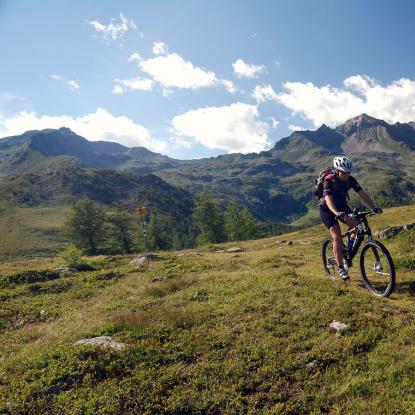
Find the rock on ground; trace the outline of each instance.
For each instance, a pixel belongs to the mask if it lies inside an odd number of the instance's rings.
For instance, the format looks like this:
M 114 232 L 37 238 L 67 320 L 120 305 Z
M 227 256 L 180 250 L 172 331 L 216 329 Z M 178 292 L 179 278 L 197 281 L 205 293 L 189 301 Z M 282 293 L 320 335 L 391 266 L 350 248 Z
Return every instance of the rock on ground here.
M 227 252 L 231 253 L 242 252 L 242 249 L 239 247 L 235 247 L 227 249 Z
M 130 264 L 135 265 L 140 265 L 148 261 L 150 261 L 156 259 L 156 255 L 150 253 L 134 258 L 131 262 L 130 260 Z
M 76 342 L 75 345 L 89 345 L 97 347 L 108 347 L 112 348 L 116 350 L 121 350 L 125 348 L 126 344 L 115 341 L 112 337 L 108 336 L 101 336 L 99 337 L 92 338 L 86 339 L 82 339 Z
M 339 336 L 348 330 L 349 326 L 348 325 L 334 320 L 331 324 L 330 322 L 330 328 L 336 331 L 336 335 Z

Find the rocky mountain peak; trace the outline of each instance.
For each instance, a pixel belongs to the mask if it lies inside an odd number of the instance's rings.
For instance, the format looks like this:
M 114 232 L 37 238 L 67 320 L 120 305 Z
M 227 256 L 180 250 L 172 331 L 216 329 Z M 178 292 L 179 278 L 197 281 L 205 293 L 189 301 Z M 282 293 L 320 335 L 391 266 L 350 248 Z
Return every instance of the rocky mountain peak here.
M 374 127 L 381 126 L 386 126 L 387 124 L 385 121 L 377 119 L 368 115 L 364 113 L 348 120 L 342 125 L 336 128 L 337 131 L 347 136 L 350 136 L 363 130 Z
M 327 125 L 323 123 L 318 129 L 317 131 L 323 132 L 326 131 L 330 130 L 331 132 L 331 128 L 327 126 Z
M 68 135 L 76 135 L 70 128 L 66 127 L 62 127 L 57 130 L 63 134 Z

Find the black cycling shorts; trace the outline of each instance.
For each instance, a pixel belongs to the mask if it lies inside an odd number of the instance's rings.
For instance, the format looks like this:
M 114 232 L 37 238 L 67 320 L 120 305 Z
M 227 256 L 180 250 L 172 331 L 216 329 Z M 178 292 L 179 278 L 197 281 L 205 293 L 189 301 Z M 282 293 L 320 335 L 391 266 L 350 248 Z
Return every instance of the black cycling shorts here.
M 320 216 L 322 221 L 329 230 L 332 226 L 339 225 L 339 223 L 335 216 L 335 214 L 326 206 L 320 206 Z M 347 214 L 353 213 L 351 209 L 347 206 L 342 207 L 337 209 L 340 212 L 344 212 Z

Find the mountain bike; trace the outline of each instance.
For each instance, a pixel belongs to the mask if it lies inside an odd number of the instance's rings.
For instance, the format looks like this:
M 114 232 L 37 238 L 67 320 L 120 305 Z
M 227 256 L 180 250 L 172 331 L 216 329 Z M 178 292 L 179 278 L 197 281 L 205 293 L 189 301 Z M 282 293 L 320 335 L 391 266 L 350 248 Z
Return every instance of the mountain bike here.
M 373 239 L 372 233 L 367 218 L 376 214 L 372 211 L 359 212 L 356 208 L 348 217 L 356 219 L 358 224 L 342 235 L 343 241 L 343 247 L 344 265 L 347 269 L 352 267 L 353 260 L 361 246 L 360 258 L 360 273 L 364 284 L 368 290 L 378 297 L 387 297 L 395 290 L 395 269 L 392 257 L 384 245 L 378 241 Z M 333 240 L 330 238 L 323 241 L 322 248 L 322 258 L 325 271 L 329 277 L 335 278 L 338 271 L 337 263 L 333 253 Z M 362 245 L 366 237 L 367 241 Z

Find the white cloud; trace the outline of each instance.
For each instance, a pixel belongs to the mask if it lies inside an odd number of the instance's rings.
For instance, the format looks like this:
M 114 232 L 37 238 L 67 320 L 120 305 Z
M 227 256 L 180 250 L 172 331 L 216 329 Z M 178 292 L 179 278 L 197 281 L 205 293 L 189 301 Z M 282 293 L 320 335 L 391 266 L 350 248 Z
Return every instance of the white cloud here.
M 277 94 L 273 89 L 271 85 L 259 85 L 257 86 L 256 86 L 252 94 L 251 95 L 258 103 L 262 103 L 262 102 L 275 100 L 279 99 Z
M 143 146 L 151 150 L 160 152 L 165 150 L 167 146 L 167 142 L 153 138 L 148 130 L 141 125 L 136 123 L 130 118 L 123 116 L 115 116 L 103 109 L 97 108 L 96 112 L 75 118 L 67 115 L 53 116 L 44 115 L 40 116 L 35 113 L 23 111 L 7 119 L 0 120 L 0 125 L 3 129 L 0 134 L 3 137 L 21 134 L 28 130 L 39 130 L 47 128 L 54 128 L 67 127 L 76 133 L 92 141 L 103 140 L 116 142 L 130 147 L 137 146 Z
M 369 78 L 371 77 L 365 76 L 356 75 L 350 77 L 346 79 L 343 83 L 345 87 L 355 91 L 363 94 L 367 92 L 372 88 L 378 85 L 378 83 L 376 80 Z
M 123 88 L 118 84 L 117 83 L 114 87 L 112 92 L 115 94 L 123 94 L 124 92 Z
M 87 22 L 94 28 L 96 32 L 100 34 L 105 41 L 113 40 L 122 39 L 125 33 L 130 29 L 137 31 L 137 26 L 133 20 L 125 18 L 121 13 L 119 19 L 113 18 L 108 25 L 103 24 L 96 20 Z
M 151 79 L 138 77 L 131 79 L 123 80 L 122 83 L 125 87 L 128 87 L 133 90 L 143 90 L 148 91 L 152 89 L 154 84 L 154 83 Z
M 139 53 L 135 52 L 136 53 L 131 54 L 128 59 L 128 62 L 141 61 L 142 59 L 141 55 Z
M 155 42 L 153 45 L 152 51 L 154 55 L 163 55 L 167 54 L 168 50 L 167 45 L 163 42 L 159 41 L 161 42 Z
M 154 78 L 153 79 L 164 87 L 171 88 L 195 89 L 214 85 L 218 82 L 214 73 L 210 71 L 206 71 L 198 67 L 196 67 L 189 61 L 185 61 L 182 57 L 175 53 L 164 56 L 160 56 L 139 62 L 140 69 Z
M 69 87 L 72 91 L 76 91 L 80 88 L 77 82 L 73 80 L 69 80 L 66 82 Z
M 229 106 L 217 107 L 207 107 L 189 111 L 181 115 L 174 117 L 171 122 L 175 132 L 179 136 L 191 137 L 208 148 L 211 149 L 224 149 L 230 152 L 240 152 L 245 153 L 262 151 L 271 145 L 267 135 L 268 129 L 268 124 L 260 120 L 257 107 L 243 103 L 234 103 Z
M 291 124 L 289 124 L 288 127 L 291 131 L 305 131 L 306 129 L 306 128 L 299 126 Z
M 233 94 L 237 91 L 237 89 L 234 83 L 231 81 L 223 79 L 224 80 L 221 80 L 222 85 L 224 86 L 227 91 Z
M 67 87 L 71 90 L 75 92 L 79 90 L 79 85 L 76 81 L 72 80 L 66 80 L 66 78 L 64 76 L 55 74 L 51 74 L 50 77 L 51 79 L 59 81 L 64 81 Z
M 257 78 L 261 73 L 265 71 L 266 67 L 262 65 L 250 64 L 246 63 L 241 59 L 239 58 L 232 64 L 235 75 L 238 77 Z
M 114 86 L 113 93 L 118 94 L 122 94 L 126 89 L 135 90 L 151 91 L 155 83 L 151 79 L 147 78 L 136 77 L 136 78 L 122 80 L 118 79 L 115 79 L 116 85 Z
M 186 140 L 180 137 L 174 136 L 169 138 L 169 142 L 174 146 L 177 148 L 184 148 L 189 149 L 192 147 L 192 143 L 188 140 Z
M 168 97 L 172 95 L 174 92 L 171 90 L 163 88 L 162 93 L 162 94 L 164 97 Z
M 391 123 L 413 121 L 415 117 L 415 81 L 404 78 L 394 81 L 390 85 L 383 86 L 375 80 L 367 76 L 356 75 L 344 80 L 342 88 L 336 88 L 330 85 L 319 87 L 310 82 L 306 83 L 296 82 L 288 82 L 284 84 L 285 92 L 278 94 L 275 100 L 290 109 L 293 113 L 313 122 L 314 126 L 318 127 L 323 123 L 334 126 L 362 113 L 366 113 Z
M 278 126 L 280 122 L 273 117 L 268 117 L 268 119 L 271 123 L 273 129 L 276 129 Z

